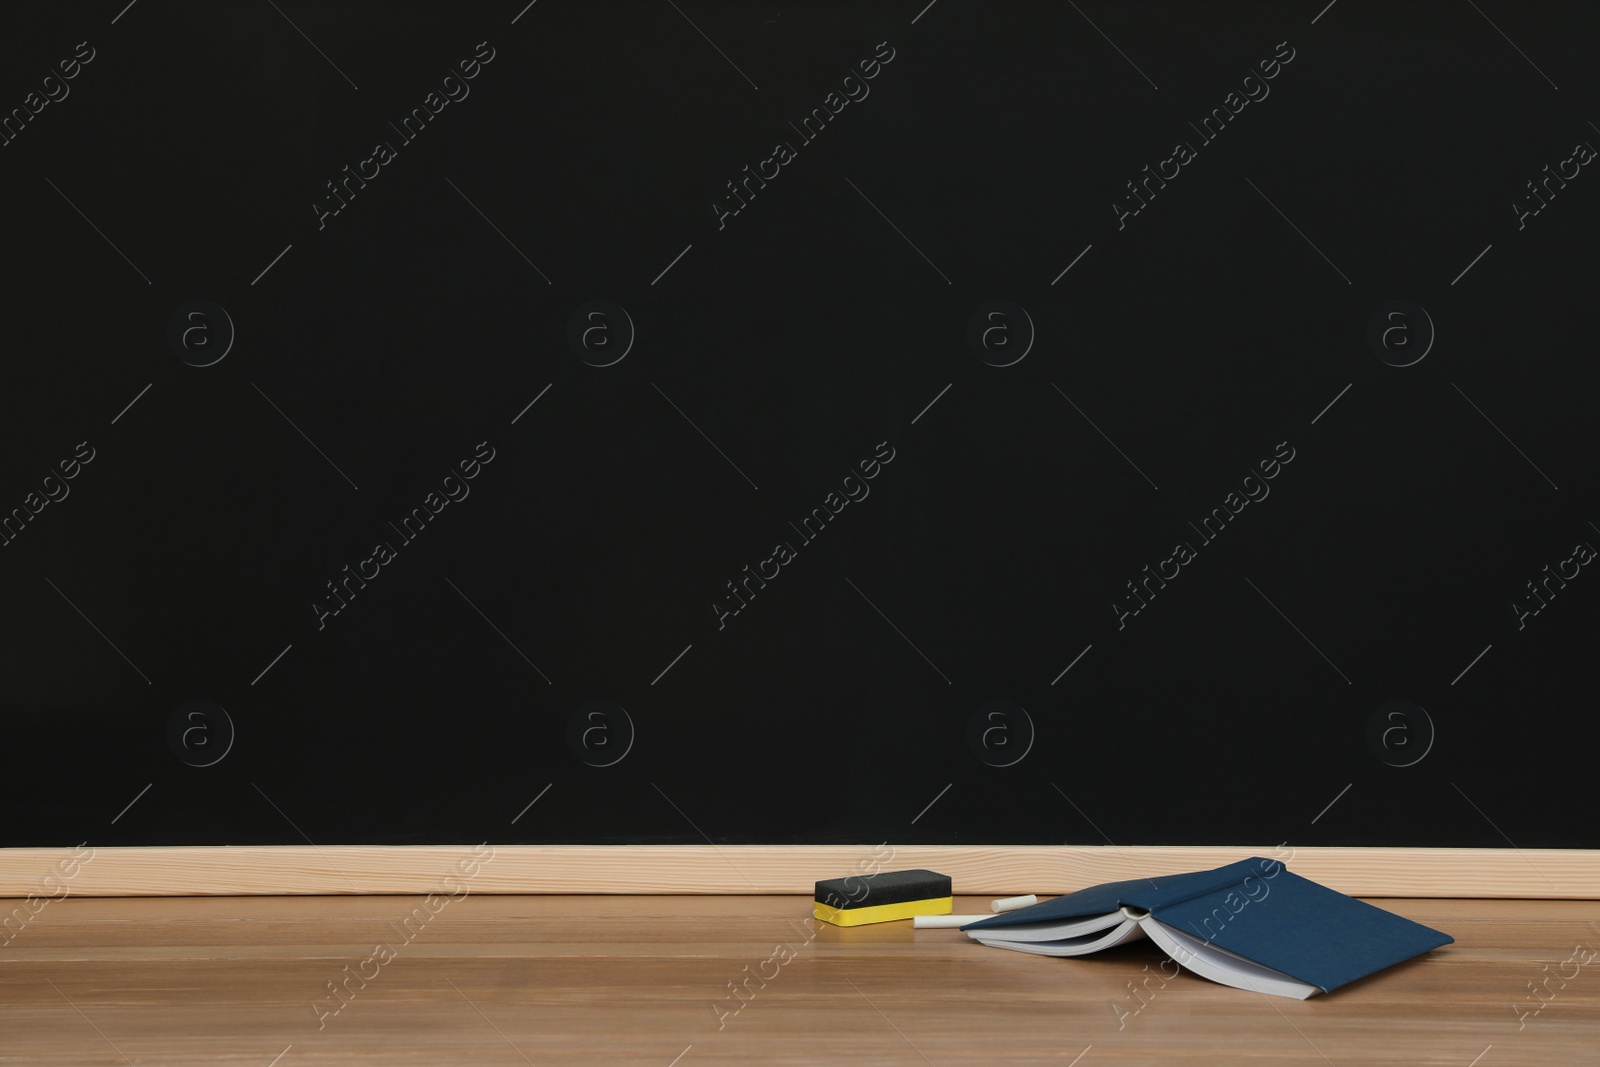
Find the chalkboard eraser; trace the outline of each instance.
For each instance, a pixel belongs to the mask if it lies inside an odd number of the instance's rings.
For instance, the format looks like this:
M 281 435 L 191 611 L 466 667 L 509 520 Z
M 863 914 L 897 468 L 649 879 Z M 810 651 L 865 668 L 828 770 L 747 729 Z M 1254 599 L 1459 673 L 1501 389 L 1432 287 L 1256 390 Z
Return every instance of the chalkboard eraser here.
M 952 878 L 927 870 L 912 870 L 820 880 L 816 884 L 813 914 L 815 918 L 840 926 L 852 926 L 911 918 L 920 915 L 946 915 L 953 911 Z

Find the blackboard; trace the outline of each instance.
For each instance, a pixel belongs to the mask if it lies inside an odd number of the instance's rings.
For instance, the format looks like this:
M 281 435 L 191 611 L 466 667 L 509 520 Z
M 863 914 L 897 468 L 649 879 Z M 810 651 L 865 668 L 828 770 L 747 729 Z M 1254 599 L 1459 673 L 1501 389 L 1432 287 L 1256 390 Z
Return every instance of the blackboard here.
M 0 481 L 5 701 L 0 813 L 5 845 L 540 843 L 970 843 L 1600 846 L 1569 792 L 1595 749 L 1593 658 L 1600 600 L 1595 456 L 1596 8 L 1585 3 L 927 3 L 578 2 L 238 4 L 105 0 L 7 13 L 0 180 L 8 204 Z

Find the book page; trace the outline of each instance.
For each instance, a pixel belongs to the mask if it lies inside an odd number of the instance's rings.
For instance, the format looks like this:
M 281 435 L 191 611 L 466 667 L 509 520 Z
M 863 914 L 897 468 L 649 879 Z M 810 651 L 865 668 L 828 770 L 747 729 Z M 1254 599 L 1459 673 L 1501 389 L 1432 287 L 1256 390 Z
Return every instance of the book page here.
M 1215 982 L 1242 989 L 1303 1000 L 1321 991 L 1318 987 L 1297 980 L 1228 952 L 1177 930 L 1155 919 L 1146 917 L 1138 922 L 1146 934 L 1181 966 Z
M 969 931 L 969 935 L 981 943 L 991 947 L 1003 948 L 1049 956 L 1078 956 L 1090 954 L 1144 936 L 1139 923 L 1114 915 L 1117 925 L 1107 932 L 1090 934 L 1073 938 L 1061 938 L 1045 941 L 1023 941 L 981 936 L 979 931 Z
M 1119 910 L 1107 914 L 1084 918 L 1051 920 L 1004 926 L 982 927 L 966 931 L 975 938 L 988 938 L 1009 941 L 1047 941 L 1081 937 L 1085 935 L 1102 931 L 1118 925 L 1125 918 Z

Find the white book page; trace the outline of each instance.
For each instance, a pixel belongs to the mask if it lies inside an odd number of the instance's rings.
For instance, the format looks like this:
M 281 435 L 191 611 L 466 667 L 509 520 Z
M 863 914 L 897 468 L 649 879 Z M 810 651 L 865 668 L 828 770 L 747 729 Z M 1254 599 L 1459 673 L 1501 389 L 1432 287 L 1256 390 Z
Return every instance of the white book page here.
M 1260 965 L 1204 942 L 1152 918 L 1147 917 L 1138 921 L 1145 933 L 1179 965 L 1213 981 L 1236 988 L 1302 1000 L 1321 992 L 1319 988 Z
M 1112 928 L 1125 920 L 1120 910 L 1108 914 L 1084 918 L 1051 920 L 985 928 L 966 931 L 976 939 L 993 939 L 1024 942 L 1057 940 L 1078 937 Z
M 1085 936 L 1044 941 L 1020 941 L 980 936 L 984 931 L 967 931 L 976 940 L 990 947 L 1005 948 L 1039 955 L 1063 957 L 1086 955 L 1145 936 L 1138 922 L 1123 919 L 1119 914 L 1113 914 L 1118 924 L 1108 932 L 1094 933 Z

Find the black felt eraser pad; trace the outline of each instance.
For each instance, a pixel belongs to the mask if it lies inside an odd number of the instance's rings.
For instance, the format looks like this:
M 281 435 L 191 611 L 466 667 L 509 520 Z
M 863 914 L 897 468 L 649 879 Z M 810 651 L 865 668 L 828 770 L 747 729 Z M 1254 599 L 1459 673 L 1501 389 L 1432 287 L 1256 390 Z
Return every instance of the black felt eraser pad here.
M 910 870 L 818 880 L 815 887 L 815 902 L 835 909 L 848 910 L 929 899 L 952 897 L 952 880 L 950 876 L 923 869 Z

